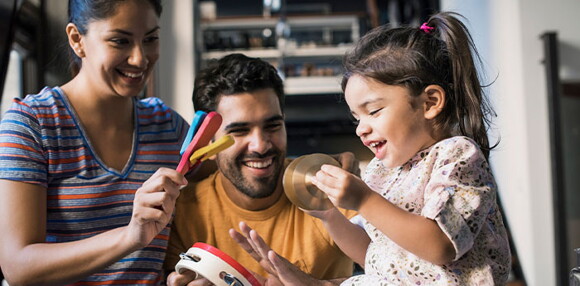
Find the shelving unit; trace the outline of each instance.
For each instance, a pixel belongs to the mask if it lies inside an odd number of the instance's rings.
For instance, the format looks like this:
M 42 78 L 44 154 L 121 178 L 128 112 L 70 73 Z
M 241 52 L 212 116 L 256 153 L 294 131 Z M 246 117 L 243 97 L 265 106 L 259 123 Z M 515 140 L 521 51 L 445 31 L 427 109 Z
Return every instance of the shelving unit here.
M 320 94 L 333 94 L 340 93 L 340 78 L 342 74 L 342 57 L 360 37 L 359 17 L 355 15 L 318 15 L 314 16 L 296 16 L 288 17 L 284 23 L 277 17 L 268 18 L 254 17 L 219 18 L 211 21 L 207 20 L 200 23 L 199 32 L 197 37 L 199 54 L 202 68 L 210 59 L 217 59 L 232 53 L 242 53 L 251 57 L 258 57 L 268 61 L 278 68 L 285 79 L 285 93 L 290 96 L 295 95 Z

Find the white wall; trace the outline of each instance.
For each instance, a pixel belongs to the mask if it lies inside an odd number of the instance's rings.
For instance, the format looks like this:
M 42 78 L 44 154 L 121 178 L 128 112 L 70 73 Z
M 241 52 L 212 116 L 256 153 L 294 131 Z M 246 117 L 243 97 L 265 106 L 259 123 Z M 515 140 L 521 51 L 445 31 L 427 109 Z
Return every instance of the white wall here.
M 193 106 L 191 98 L 194 82 L 194 53 L 193 20 L 194 19 L 193 6 L 197 1 L 186 0 L 188 1 L 163 1 L 163 12 L 161 18 L 161 53 L 156 72 L 156 90 L 155 94 L 162 99 L 189 122 L 191 122 L 193 115 Z
M 478 43 L 480 47 L 488 46 L 489 50 L 481 53 L 488 56 L 488 76 L 499 76 L 489 92 L 499 116 L 496 121 L 501 140 L 499 148 L 493 153 L 491 161 L 500 189 L 500 193 L 525 275 L 529 285 L 552 285 L 556 283 L 550 162 L 547 91 L 543 61 L 543 46 L 540 35 L 548 31 L 557 31 L 560 42 L 578 50 L 580 46 L 580 38 L 578 16 L 580 9 L 580 2 L 573 0 L 559 0 L 555 1 L 537 0 L 514 1 L 496 0 L 484 1 L 468 0 L 460 1 L 442 0 L 442 9 L 451 9 L 464 14 L 470 19 L 472 31 L 477 39 L 478 34 L 489 35 L 488 43 Z M 580 78 L 579 60 L 563 53 L 561 75 L 563 79 Z

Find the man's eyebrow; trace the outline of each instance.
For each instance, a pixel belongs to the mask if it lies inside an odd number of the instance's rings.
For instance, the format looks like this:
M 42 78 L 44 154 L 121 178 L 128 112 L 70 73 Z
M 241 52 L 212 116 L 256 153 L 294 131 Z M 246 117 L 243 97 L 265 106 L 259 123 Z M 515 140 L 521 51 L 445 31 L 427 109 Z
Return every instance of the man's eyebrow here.
M 125 30 L 119 29 L 112 29 L 114 30 L 110 30 L 110 32 L 118 33 L 128 35 L 133 35 L 132 33 Z M 157 26 L 155 27 L 146 33 L 146 35 L 152 34 L 153 33 L 160 29 L 160 28 L 161 27 Z
M 224 127 L 224 130 L 228 130 L 238 128 L 250 126 L 248 122 L 234 122 L 229 124 Z
M 237 128 L 241 128 L 249 126 L 251 124 L 248 122 L 234 122 L 229 124 L 224 127 L 224 130 L 228 130 Z M 264 120 L 264 122 L 269 123 L 277 121 L 283 121 L 284 119 L 285 118 L 281 115 L 274 115 Z
M 284 120 L 284 117 L 281 115 L 275 115 L 265 120 L 265 122 L 282 121 Z

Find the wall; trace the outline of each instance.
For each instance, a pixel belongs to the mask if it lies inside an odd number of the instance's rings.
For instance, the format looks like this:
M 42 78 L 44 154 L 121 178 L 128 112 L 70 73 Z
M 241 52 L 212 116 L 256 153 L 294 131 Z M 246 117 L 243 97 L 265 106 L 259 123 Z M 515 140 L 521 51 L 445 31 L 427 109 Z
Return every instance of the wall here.
M 490 34 L 488 46 L 490 51 L 484 51 L 489 57 L 486 73 L 491 76 L 497 75 L 497 79 L 489 91 L 498 115 L 496 126 L 501 138 L 500 146 L 492 155 L 491 162 L 498 182 L 508 221 L 510 225 L 524 272 L 529 285 L 555 285 L 556 281 L 555 270 L 554 233 L 550 167 L 547 92 L 543 62 L 543 46 L 539 36 L 546 31 L 557 31 L 560 41 L 567 49 L 561 51 L 561 78 L 566 79 L 579 78 L 579 68 L 577 53 L 574 57 L 570 51 L 577 51 L 580 46 L 580 35 L 578 31 L 577 13 L 580 9 L 580 2 L 572 0 L 546 1 L 539 0 L 513 1 L 496 0 L 492 1 L 443 1 L 441 9 L 451 9 L 466 14 L 471 21 L 472 30 L 475 35 Z M 575 120 L 570 117 L 563 120 Z
M 161 53 L 156 71 L 155 82 L 156 90 L 155 94 L 176 110 L 182 116 L 190 123 L 193 118 L 193 106 L 191 98 L 194 80 L 194 52 L 193 21 L 194 17 L 193 6 L 198 1 L 163 1 L 163 12 L 161 18 L 161 45 L 160 47 Z

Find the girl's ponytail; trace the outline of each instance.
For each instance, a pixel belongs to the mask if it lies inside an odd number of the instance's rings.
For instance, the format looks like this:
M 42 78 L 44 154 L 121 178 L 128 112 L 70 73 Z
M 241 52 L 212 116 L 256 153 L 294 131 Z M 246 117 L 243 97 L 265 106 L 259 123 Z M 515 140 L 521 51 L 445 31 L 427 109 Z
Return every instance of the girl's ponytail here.
M 489 116 L 496 116 L 484 94 L 477 69 L 476 62 L 480 67 L 482 62 L 468 30 L 464 24 L 458 20 L 459 14 L 451 12 L 443 12 L 432 16 L 425 24 L 429 27 L 433 27 L 430 34 L 439 39 L 444 44 L 448 57 L 451 75 L 448 92 L 448 103 L 444 111 L 443 118 L 447 117 L 457 125 L 459 134 L 475 139 L 487 158 L 491 149 L 486 131 L 491 122 Z

